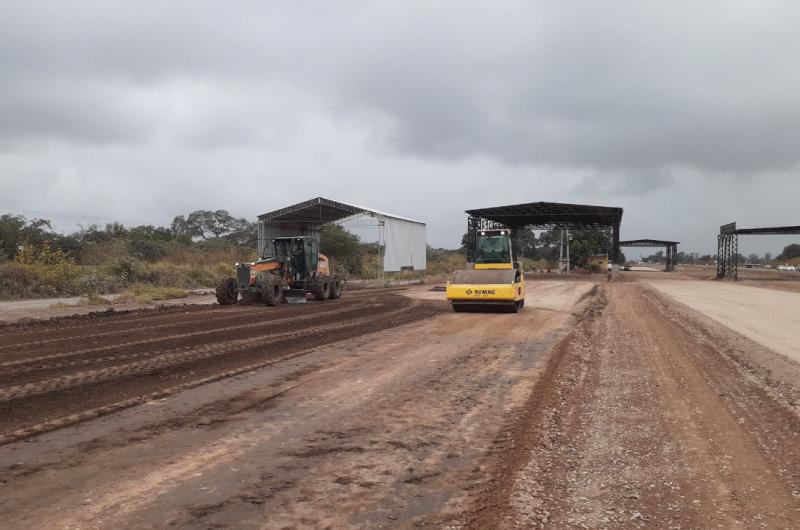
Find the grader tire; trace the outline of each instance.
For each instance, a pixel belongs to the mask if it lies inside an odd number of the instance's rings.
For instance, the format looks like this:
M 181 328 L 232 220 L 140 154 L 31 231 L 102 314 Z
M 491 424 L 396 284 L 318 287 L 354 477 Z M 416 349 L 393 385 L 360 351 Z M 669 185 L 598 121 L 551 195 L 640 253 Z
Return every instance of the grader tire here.
M 235 279 L 231 277 L 226 277 L 221 280 L 216 289 L 216 296 L 217 300 L 220 305 L 232 305 L 237 303 L 238 299 L 237 285 Z
M 322 301 L 326 300 L 330 297 L 331 291 L 331 287 L 330 282 L 328 278 L 320 278 L 314 285 L 311 290 L 312 293 L 317 301 Z
M 340 298 L 342 294 L 343 286 L 341 279 L 337 278 L 333 278 L 331 282 L 330 292 L 329 297 L 330 299 L 335 300 Z
M 261 284 L 262 300 L 265 305 L 270 306 L 276 306 L 281 303 L 283 296 L 283 290 L 278 279 L 271 272 L 258 275 L 260 276 L 257 281 Z

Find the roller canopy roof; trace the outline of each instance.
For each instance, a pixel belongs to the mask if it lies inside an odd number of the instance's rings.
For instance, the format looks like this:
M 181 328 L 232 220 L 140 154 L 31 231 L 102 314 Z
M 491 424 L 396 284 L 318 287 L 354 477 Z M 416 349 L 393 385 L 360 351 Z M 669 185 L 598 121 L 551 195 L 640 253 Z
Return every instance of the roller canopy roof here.
M 619 227 L 623 214 L 623 208 L 612 207 L 541 202 L 468 210 L 467 214 L 492 221 L 510 227 L 518 227 L 529 226 L 541 229 L 594 229 L 606 227 Z
M 622 247 L 661 247 L 671 245 L 679 245 L 681 242 L 673 241 L 660 240 L 648 239 L 640 239 L 638 240 L 620 241 L 619 245 Z

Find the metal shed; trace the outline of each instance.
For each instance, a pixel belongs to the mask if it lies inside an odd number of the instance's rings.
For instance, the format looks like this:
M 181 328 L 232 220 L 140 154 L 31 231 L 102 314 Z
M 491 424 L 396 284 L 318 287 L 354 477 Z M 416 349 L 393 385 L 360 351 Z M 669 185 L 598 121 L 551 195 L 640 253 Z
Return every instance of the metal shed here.
M 421 222 L 366 207 L 334 201 L 326 198 L 319 197 L 260 215 L 258 226 L 258 247 L 259 255 L 270 254 L 270 242 L 277 237 L 308 235 L 319 238 L 320 229 L 327 224 L 340 224 L 344 226 L 351 222 L 359 223 L 359 226 L 375 226 L 378 231 L 378 241 L 383 251 L 384 272 L 395 272 L 403 270 L 426 270 L 426 224 Z
M 618 207 L 599 206 L 544 202 L 528 203 L 468 210 L 468 234 L 471 239 L 478 230 L 502 226 L 514 229 L 527 228 L 538 230 L 564 229 L 569 230 L 596 230 L 611 227 L 613 240 L 609 253 L 612 260 L 617 263 L 619 259 L 619 238 L 623 209 Z M 474 241 L 470 241 L 470 248 L 474 245 Z

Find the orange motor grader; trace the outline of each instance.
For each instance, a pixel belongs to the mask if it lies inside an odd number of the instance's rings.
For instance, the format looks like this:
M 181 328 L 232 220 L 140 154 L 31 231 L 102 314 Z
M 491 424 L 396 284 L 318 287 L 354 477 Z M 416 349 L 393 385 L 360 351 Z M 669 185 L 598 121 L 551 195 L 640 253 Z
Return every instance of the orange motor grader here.
M 238 302 L 263 303 L 269 306 L 274 306 L 283 302 L 294 303 L 305 303 L 308 294 L 314 295 L 315 300 L 340 299 L 345 281 L 332 273 L 328 257 L 319 253 L 318 242 L 312 237 L 285 237 L 272 240 L 272 256 L 267 257 L 266 254 L 256 261 L 248 264 L 236 263 L 236 277 L 226 277 L 219 284 L 216 290 L 217 301 L 223 305 L 230 305 Z

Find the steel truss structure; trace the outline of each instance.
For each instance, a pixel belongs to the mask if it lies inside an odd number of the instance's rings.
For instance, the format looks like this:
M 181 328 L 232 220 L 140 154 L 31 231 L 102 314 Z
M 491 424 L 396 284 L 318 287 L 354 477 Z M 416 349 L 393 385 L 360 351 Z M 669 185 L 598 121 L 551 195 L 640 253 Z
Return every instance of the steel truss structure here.
M 613 229 L 613 241 L 609 254 L 614 262 L 619 262 L 619 235 L 623 212 L 623 208 L 542 202 L 536 202 L 514 205 L 468 210 L 468 260 L 472 261 L 476 233 L 481 230 L 500 228 L 511 228 L 515 255 L 518 255 L 518 241 L 512 234 L 518 234 L 521 229 L 544 230 L 562 229 L 567 230 L 597 230 L 608 228 Z
M 800 234 L 800 226 L 767 227 L 763 228 L 738 229 L 736 222 L 720 226 L 720 232 L 718 236 L 717 275 L 717 279 L 727 279 L 738 280 L 738 239 L 740 235 L 796 235 Z
M 664 247 L 666 250 L 666 272 L 673 272 L 678 263 L 678 246 L 681 242 L 647 239 L 624 241 L 619 243 L 619 247 Z

